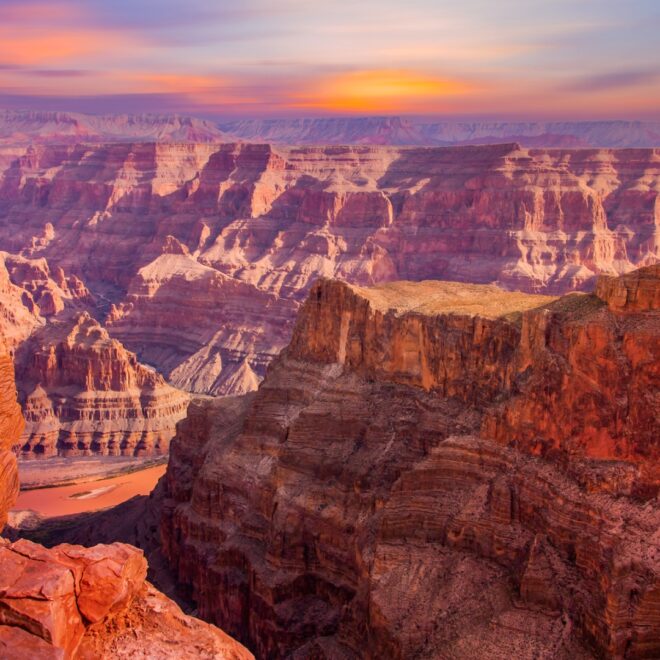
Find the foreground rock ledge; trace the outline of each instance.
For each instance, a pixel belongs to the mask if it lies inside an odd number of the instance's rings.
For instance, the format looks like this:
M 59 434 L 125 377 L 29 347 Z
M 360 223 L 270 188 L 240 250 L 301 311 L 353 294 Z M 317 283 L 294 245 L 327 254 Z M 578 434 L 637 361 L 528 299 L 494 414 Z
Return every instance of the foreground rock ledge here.
M 225 658 L 235 660 L 253 658 L 249 652 L 215 627 L 183 614 L 179 608 L 145 580 L 147 567 L 142 551 L 124 544 L 100 545 L 90 548 L 66 544 L 47 549 L 23 539 L 12 544 L 0 541 L 0 656 L 7 659 L 44 658 L 75 658 L 79 659 L 116 658 Z
M 660 509 L 657 498 L 660 425 L 657 417 L 660 320 L 657 304 L 660 268 L 652 267 L 598 285 L 597 293 L 552 298 L 506 293 L 495 288 L 435 282 L 398 283 L 367 289 L 327 280 L 315 285 L 301 313 L 289 347 L 274 361 L 256 395 L 193 403 L 172 444 L 161 530 L 166 554 L 181 583 L 191 586 L 201 615 L 252 647 L 259 657 L 328 658 L 648 658 L 660 657 Z

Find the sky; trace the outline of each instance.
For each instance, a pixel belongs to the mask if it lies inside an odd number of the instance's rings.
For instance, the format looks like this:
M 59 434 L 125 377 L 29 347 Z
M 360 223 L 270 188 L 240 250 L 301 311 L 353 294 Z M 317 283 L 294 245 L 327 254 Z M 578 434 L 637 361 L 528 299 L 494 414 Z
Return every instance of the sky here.
M 0 107 L 31 108 L 92 112 L 175 112 L 218 118 L 395 115 L 430 115 L 454 118 L 549 119 L 660 119 L 660 0 L 296 0 L 0 0 Z

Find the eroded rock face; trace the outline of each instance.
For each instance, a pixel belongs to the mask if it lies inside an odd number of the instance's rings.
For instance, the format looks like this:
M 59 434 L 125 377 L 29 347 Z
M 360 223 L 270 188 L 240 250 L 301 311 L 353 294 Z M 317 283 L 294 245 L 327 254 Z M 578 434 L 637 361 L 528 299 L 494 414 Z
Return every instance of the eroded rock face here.
M 146 582 L 147 564 L 141 550 L 125 544 L 98 545 L 91 548 L 65 544 L 49 549 L 26 540 L 9 543 L 0 539 L 0 654 L 8 660 L 30 657 L 47 658 L 108 658 L 149 657 L 176 658 L 187 652 L 190 657 L 240 659 L 253 657 L 250 653 L 218 629 L 183 614 L 177 606 Z
M 658 152 L 653 149 L 532 149 L 513 144 L 455 148 L 405 148 L 385 146 L 277 147 L 256 144 L 122 144 L 103 145 L 33 146 L 8 164 L 0 176 L 0 247 L 48 262 L 80 277 L 105 306 L 114 303 L 107 322 L 112 333 L 143 359 L 159 368 L 174 384 L 196 392 L 227 393 L 243 391 L 263 375 L 267 362 L 285 345 L 297 309 L 318 276 L 333 277 L 363 286 L 394 280 L 443 279 L 496 284 L 529 292 L 558 293 L 589 286 L 600 272 L 616 275 L 658 261 Z
M 14 365 L 4 339 L 0 338 L 0 531 L 4 526 L 7 520 L 7 514 L 14 504 L 19 491 L 18 472 L 16 457 L 12 450 L 19 440 L 24 427 L 24 422 L 18 402 L 14 374 Z
M 87 313 L 81 313 L 66 321 L 54 321 L 33 336 L 19 352 L 21 366 L 20 379 L 26 427 L 20 441 L 21 450 L 25 456 L 84 455 L 93 453 L 107 455 L 145 455 L 166 453 L 177 421 L 185 415 L 189 398 L 187 394 L 168 385 L 160 374 L 142 364 Z
M 646 658 L 660 654 L 660 511 L 656 500 L 659 424 L 654 410 L 626 419 L 619 407 L 627 395 L 631 411 L 645 404 L 637 396 L 657 396 L 659 310 L 612 309 L 603 298 L 584 294 L 552 299 L 444 283 L 400 283 L 368 289 L 323 280 L 313 289 L 300 315 L 289 347 L 274 361 L 255 396 L 193 403 L 172 444 L 161 533 L 165 552 L 180 581 L 191 586 L 201 614 L 252 646 L 260 657 L 335 658 L 487 657 Z M 631 290 L 640 291 L 649 277 L 659 286 L 657 270 L 649 269 L 627 277 Z M 590 371 L 585 375 L 585 343 L 591 347 Z M 550 369 L 544 390 L 536 383 Z

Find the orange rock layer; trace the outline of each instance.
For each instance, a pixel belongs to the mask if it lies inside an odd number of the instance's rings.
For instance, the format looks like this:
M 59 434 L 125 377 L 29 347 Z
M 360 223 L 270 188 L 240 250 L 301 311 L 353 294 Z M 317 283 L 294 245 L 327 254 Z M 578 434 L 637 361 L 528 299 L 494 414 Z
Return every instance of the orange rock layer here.
M 259 657 L 370 658 L 452 657 L 652 658 L 660 654 L 660 511 L 654 498 L 658 485 L 657 371 L 660 360 L 660 316 L 654 300 L 660 281 L 657 267 L 597 286 L 598 295 L 576 294 L 557 299 L 440 282 L 399 283 L 368 289 L 325 280 L 314 287 L 300 315 L 289 347 L 274 361 L 256 395 L 193 403 L 172 444 L 161 529 L 166 556 L 181 582 L 191 587 L 202 617 L 220 625 L 253 648 Z
M 14 377 L 14 365 L 5 343 L 4 339 L 0 339 L 0 531 L 4 526 L 7 519 L 7 514 L 13 505 L 19 492 L 18 467 L 15 455 L 12 450 L 19 439 L 24 427 L 24 422 L 20 407 L 17 401 L 17 395 Z

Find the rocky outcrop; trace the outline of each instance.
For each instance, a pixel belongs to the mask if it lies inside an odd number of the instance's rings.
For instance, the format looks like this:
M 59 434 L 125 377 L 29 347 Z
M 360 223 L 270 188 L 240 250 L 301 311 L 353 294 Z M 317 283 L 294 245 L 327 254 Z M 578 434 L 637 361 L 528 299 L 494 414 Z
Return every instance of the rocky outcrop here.
M 164 551 L 180 582 L 190 586 L 202 617 L 218 624 L 254 648 L 259 657 L 377 658 L 454 657 L 650 658 L 660 654 L 659 596 L 660 510 L 657 505 L 658 430 L 657 407 L 660 322 L 657 309 L 635 308 L 659 283 L 657 269 L 645 269 L 612 286 L 598 285 L 599 295 L 575 294 L 557 299 L 440 282 L 397 283 L 368 289 L 325 280 L 314 287 L 300 315 L 289 347 L 272 364 L 256 395 L 237 399 L 203 400 L 192 405 L 172 444 L 161 529 Z M 604 295 L 621 287 L 638 292 L 621 311 L 620 294 Z
M 242 391 L 252 379 L 236 372 L 248 369 L 260 378 L 273 355 L 286 345 L 297 308 L 318 276 L 338 278 L 362 286 L 397 280 L 439 279 L 483 283 L 536 293 L 560 293 L 592 286 L 599 272 L 614 276 L 658 261 L 658 152 L 654 149 L 533 149 L 514 144 L 443 148 L 408 148 L 385 146 L 278 147 L 255 144 L 121 144 L 30 147 L 0 174 L 0 247 L 75 273 L 96 296 L 100 319 L 110 308 L 110 331 L 138 356 L 167 374 L 173 384 L 198 392 Z
M 183 614 L 180 609 L 145 580 L 147 567 L 142 551 L 121 543 L 90 548 L 65 544 L 49 549 L 25 540 L 9 543 L 0 539 L 0 564 L 3 570 L 0 582 L 0 654 L 8 660 L 30 657 L 49 658 L 178 658 L 183 651 L 188 657 L 202 658 L 245 659 L 253 657 L 247 650 L 216 628 Z
M 286 342 L 290 334 L 295 304 L 201 264 L 187 253 L 165 254 L 140 270 L 130 286 L 125 300 L 111 310 L 106 323 L 110 331 L 136 350 L 146 362 L 157 365 L 173 385 L 191 392 L 217 394 L 236 394 L 255 389 L 269 362 Z
M 0 339 L 0 531 L 4 526 L 7 519 L 7 514 L 15 502 L 19 490 L 17 461 L 12 449 L 18 441 L 25 426 L 20 407 L 17 402 L 17 395 L 14 377 L 14 365 L 4 339 Z
M 53 321 L 33 336 L 19 352 L 21 393 L 27 425 L 19 443 L 24 456 L 85 455 L 93 453 L 107 455 L 146 455 L 166 453 L 177 421 L 184 416 L 188 403 L 188 395 L 168 385 L 160 374 L 142 364 L 90 316 L 83 312 L 66 321 Z

